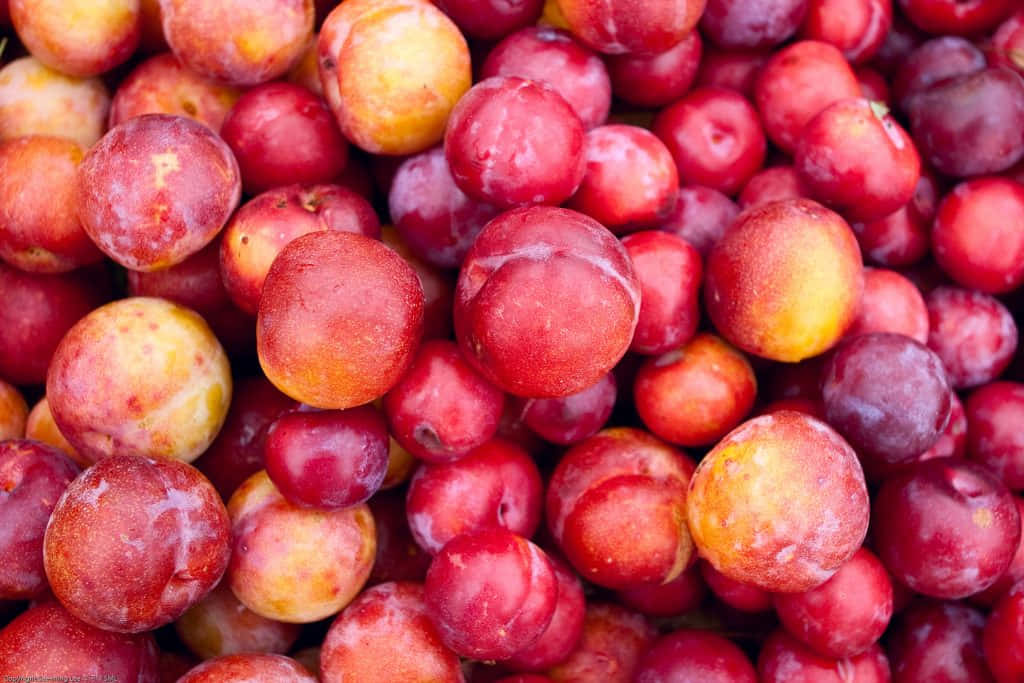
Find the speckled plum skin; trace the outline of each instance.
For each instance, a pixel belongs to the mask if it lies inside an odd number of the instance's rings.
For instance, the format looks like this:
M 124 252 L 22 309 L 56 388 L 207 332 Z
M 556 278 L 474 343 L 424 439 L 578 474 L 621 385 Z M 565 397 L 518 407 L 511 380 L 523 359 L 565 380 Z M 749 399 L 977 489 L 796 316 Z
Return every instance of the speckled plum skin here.
M 72 76 L 87 77 L 99 75 L 127 60 L 137 48 L 141 35 L 139 0 L 70 0 L 9 0 L 10 18 L 19 38 L 32 54 L 51 67 Z
M 754 98 L 768 138 L 787 153 L 793 153 L 803 127 L 817 114 L 832 103 L 842 99 L 860 97 L 860 88 L 855 73 L 838 49 L 827 43 L 807 40 L 794 43 L 773 54 L 759 72 L 754 89 Z
M 1008 178 L 991 177 L 972 180 L 956 186 L 943 200 L 936 215 L 932 230 L 933 251 L 937 262 L 959 285 L 990 294 L 1000 294 L 1014 290 L 1024 282 L 1024 185 Z
M 499 439 L 492 439 L 453 463 L 425 464 L 419 467 L 411 480 L 406 497 L 406 512 L 411 533 L 419 546 L 432 555 L 436 555 L 447 542 L 460 534 L 491 528 L 505 529 L 526 538 L 532 537 L 540 522 L 543 491 L 543 486 L 537 466 L 526 451 L 513 443 Z
M 445 155 L 456 183 L 470 197 L 505 208 L 535 204 L 557 205 L 572 196 L 583 180 L 586 167 L 584 152 L 584 129 L 580 119 L 565 99 L 549 83 L 512 76 L 495 76 L 476 83 L 459 101 L 453 110 L 444 135 Z
M 264 283 L 257 325 L 257 347 L 260 363 L 269 380 L 286 395 L 318 408 L 342 409 L 367 403 L 385 394 L 396 384 L 410 363 L 422 335 L 424 299 L 423 289 L 415 272 L 398 254 L 378 241 L 353 233 L 329 231 L 306 234 L 287 244 L 274 261 Z M 325 297 L 324 292 L 344 292 L 345 296 Z
M 0 377 L 19 384 L 44 384 L 51 359 L 62 338 L 82 317 L 108 300 L 110 296 L 110 280 L 102 270 L 84 269 L 68 273 L 49 275 L 27 273 L 0 263 L 0 299 L 5 303 L 0 309 Z
M 55 448 L 35 441 L 13 439 L 0 441 L 0 509 L 0 514 L 6 522 L 0 529 L 0 551 L 6 559 L 0 569 L 0 600 L 21 600 L 35 597 L 45 591 L 47 584 L 43 563 L 43 537 L 51 512 L 67 486 L 79 473 L 79 468 L 64 454 Z
M 753 407 L 757 390 L 757 384 L 753 369 L 743 354 L 712 334 L 700 333 L 678 348 L 645 360 L 637 374 L 633 389 L 635 407 L 644 423 L 656 436 L 683 446 L 700 446 L 712 444 L 738 425 Z
M 861 548 L 824 584 L 805 593 L 791 594 L 776 594 L 774 601 L 776 611 L 783 625 L 790 634 L 822 655 L 839 659 L 858 655 L 868 650 L 882 635 L 889 623 L 893 610 L 893 593 L 891 579 L 879 559 L 868 550 Z M 851 596 L 859 596 L 852 601 Z
M 31 134 L 69 137 L 85 147 L 91 146 L 103 135 L 110 105 L 110 96 L 102 80 L 95 78 L 84 79 L 68 76 L 46 66 L 34 57 L 28 56 L 11 61 L 0 70 L 0 139 L 6 140 Z
M 369 509 L 363 504 L 339 510 L 327 511 L 299 508 L 291 504 L 281 495 L 265 472 L 261 471 L 246 480 L 235 492 L 228 503 L 233 538 L 231 559 L 225 579 L 235 596 L 252 611 L 267 618 L 290 623 L 310 623 L 336 614 L 357 595 L 370 574 L 376 550 L 375 524 Z
M 624 355 L 632 339 L 640 310 L 640 287 L 626 251 L 614 235 L 592 219 L 571 210 L 547 207 L 531 207 L 509 211 L 488 223 L 466 256 L 457 284 L 454 315 L 456 335 L 464 354 L 489 380 L 508 393 L 528 397 L 559 397 L 575 393 L 599 381 Z
M 367 589 L 342 612 L 332 624 L 324 641 L 320 659 L 320 676 L 323 683 L 341 683 L 351 680 L 382 680 L 418 683 L 429 681 L 435 683 L 464 683 L 458 656 L 443 644 L 437 630 L 428 617 L 422 584 L 409 582 L 388 582 Z
M 660 637 L 639 661 L 634 680 L 638 683 L 662 683 L 666 681 L 700 681 L 704 683 L 757 683 L 757 675 L 751 662 L 739 647 L 724 637 L 708 631 L 681 629 Z
M 326 18 L 318 37 L 318 68 L 326 102 L 332 110 L 344 135 L 357 146 L 374 154 L 401 155 L 421 152 L 440 142 L 453 107 L 472 84 L 469 48 L 457 27 L 437 6 L 422 0 L 348 0 L 335 8 Z
M 670 0 L 665 2 L 649 3 L 638 0 L 610 0 L 606 2 L 596 3 L 589 0 L 557 0 L 556 5 L 571 32 L 583 42 L 598 51 L 608 54 L 638 53 L 643 54 L 653 54 L 665 51 L 677 44 L 695 27 L 705 8 L 705 0 Z
M 310 232 L 329 230 L 357 233 L 376 239 L 380 237 L 380 221 L 368 201 L 350 189 L 334 184 L 306 185 L 292 184 L 265 192 L 243 204 L 227 223 L 220 246 L 220 266 L 225 288 L 237 306 L 251 315 L 257 315 L 264 282 L 275 258 L 290 241 Z
M 76 213 L 76 170 L 85 153 L 81 145 L 71 139 L 48 136 L 28 136 L 7 141 L 0 145 L 0 258 L 22 270 L 41 273 L 61 273 L 102 260 L 103 256 L 83 230 Z M 44 194 L 35 190 L 41 187 L 49 188 Z
M 1021 532 L 1020 516 L 1012 494 L 998 478 L 983 466 L 968 461 L 949 458 L 937 458 L 922 462 L 886 480 L 874 499 L 873 516 L 887 523 L 873 528 L 874 544 L 880 558 L 893 577 L 919 593 L 945 599 L 960 599 L 991 586 L 1009 566 L 1019 543 Z
M 656 640 L 658 633 L 654 626 L 638 613 L 610 603 L 590 602 L 586 610 L 582 637 L 574 650 L 564 661 L 548 670 L 545 674 L 557 683 L 583 683 L 587 681 L 602 681 L 608 683 L 631 683 L 641 657 Z
M 538 639 L 552 620 L 557 603 L 558 584 L 550 562 L 543 550 L 526 539 L 506 530 L 489 529 L 457 536 L 445 545 L 431 563 L 424 586 L 424 597 L 428 617 L 437 629 L 442 642 L 460 656 L 483 660 L 504 660 Z M 485 600 L 489 609 L 483 612 L 480 606 Z
M 650 583 L 671 581 L 684 571 L 694 557 L 694 547 L 686 523 L 686 489 L 695 465 L 689 457 L 643 431 L 629 428 L 614 428 L 603 431 L 571 448 L 557 465 L 549 483 L 546 499 L 546 518 L 552 535 L 576 570 L 589 581 L 612 589 L 624 589 Z
M 103 252 L 125 267 L 136 270 L 155 270 L 179 263 L 208 244 L 222 228 L 237 205 L 241 195 L 239 169 L 229 147 L 209 128 L 190 118 L 161 114 L 148 114 L 127 121 L 113 128 L 87 153 L 78 170 L 78 213 L 84 230 Z
M 480 79 L 496 76 L 514 76 L 548 83 L 570 104 L 587 130 L 605 123 L 611 104 L 612 89 L 607 68 L 601 58 L 575 40 L 567 32 L 548 26 L 537 26 L 525 28 L 507 36 L 489 52 L 481 68 Z
M 565 206 L 590 216 L 613 231 L 620 233 L 644 227 L 653 227 L 665 220 L 675 206 L 679 177 L 672 155 L 664 143 L 648 130 L 636 126 L 613 124 L 599 126 L 587 132 L 584 141 L 585 174 L 579 187 Z
M 206 323 L 197 313 L 163 299 L 136 297 L 116 301 L 92 311 L 67 332 L 54 354 L 47 376 L 47 396 L 57 426 L 79 453 L 93 461 L 113 454 L 171 458 L 192 462 L 210 445 L 224 421 L 231 398 L 232 382 L 226 354 Z
M 810 196 L 839 212 L 851 220 L 868 221 L 884 218 L 907 204 L 913 197 L 921 172 L 921 162 L 913 141 L 886 109 L 863 98 L 840 100 L 830 105 L 810 119 L 799 134 L 794 155 L 794 165 L 801 183 Z
M 784 410 L 749 420 L 722 439 L 702 461 L 691 480 L 687 498 L 689 527 L 700 554 L 726 576 L 774 592 L 804 592 L 823 583 L 860 548 L 868 528 L 869 500 L 862 469 L 852 448 L 828 425 L 803 413 Z
M 766 204 L 743 213 L 712 250 L 706 263 L 705 300 L 710 318 L 723 337 L 743 350 L 772 360 L 795 362 L 820 354 L 836 344 L 856 318 L 863 289 L 863 268 L 859 246 L 848 224 L 837 214 L 811 200 L 797 199 Z
M 214 487 L 192 466 L 177 461 L 115 455 L 95 464 L 70 484 L 53 511 L 44 539 L 45 570 L 53 593 L 73 615 L 98 628 L 125 633 L 135 633 L 154 629 L 174 620 L 210 592 L 226 571 L 230 551 L 228 514 Z
M 50 676 L 93 677 L 100 679 L 110 677 L 126 683 L 158 683 L 160 679 L 158 665 L 158 649 L 151 634 L 122 634 L 96 628 L 77 619 L 56 601 L 50 601 L 26 610 L 0 631 L 0 674 L 8 678 Z
M 255 85 L 284 75 L 301 57 L 313 33 L 314 15 L 314 0 L 225 0 L 215 3 L 208 3 L 201 0 L 159 0 L 164 34 L 172 51 L 184 64 L 197 73 L 233 85 Z
M 172 53 L 162 53 L 139 63 L 120 83 L 111 102 L 108 124 L 111 128 L 133 117 L 151 113 L 159 113 L 190 117 L 206 125 L 215 132 L 219 132 L 226 116 L 240 95 L 239 89 L 201 76 L 183 65 Z
M 276 654 L 264 654 L 247 653 L 227 655 L 203 662 L 189 671 L 179 679 L 177 683 L 227 683 L 258 680 L 262 683 L 316 683 L 317 679 L 304 667 L 292 658 Z
M 948 422 L 951 412 L 950 390 L 941 359 L 921 343 L 901 334 L 875 332 L 847 339 L 832 352 L 820 378 L 826 418 L 854 447 L 862 457 L 889 463 L 908 462 L 934 445 Z

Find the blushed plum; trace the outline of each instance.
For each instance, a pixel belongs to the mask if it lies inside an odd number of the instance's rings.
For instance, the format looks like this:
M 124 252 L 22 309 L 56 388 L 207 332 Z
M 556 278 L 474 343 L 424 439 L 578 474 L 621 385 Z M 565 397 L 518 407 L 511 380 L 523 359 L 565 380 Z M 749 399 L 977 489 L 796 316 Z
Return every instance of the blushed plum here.
M 890 666 L 886 655 L 878 645 L 874 645 L 864 653 L 848 659 L 835 659 L 819 655 L 780 629 L 768 637 L 760 651 L 757 666 L 760 683 L 888 683 L 890 679 Z
M 344 135 L 357 146 L 374 154 L 414 154 L 428 149 L 442 140 L 446 124 L 454 106 L 472 84 L 469 48 L 457 27 L 437 6 L 421 0 L 350 0 L 337 6 L 324 21 L 318 39 L 318 66 L 325 99 L 335 116 Z
M 328 184 L 305 186 L 296 184 L 273 189 L 261 194 L 242 205 L 225 226 L 220 249 L 220 266 L 225 288 L 237 306 L 251 315 L 257 315 L 264 282 L 274 260 L 288 243 L 304 234 L 326 230 L 357 233 L 373 238 L 380 237 L 379 219 L 368 201 L 353 191 L 339 185 Z
M 791 411 L 780 411 L 746 421 L 720 441 L 700 463 L 690 483 L 687 498 L 687 519 L 700 554 L 726 576 L 775 592 L 804 592 L 824 583 L 858 550 L 866 534 L 869 514 L 869 501 L 863 474 L 853 450 L 835 431 L 813 417 Z M 823 489 L 831 492 L 826 498 L 819 495 Z
M 615 405 L 617 394 L 617 384 L 614 374 L 609 372 L 593 385 L 576 393 L 561 398 L 539 399 L 525 399 L 521 412 L 523 423 L 532 431 L 548 442 L 563 446 L 577 443 L 591 436 L 601 429 L 610 417 Z
M 267 473 L 282 496 L 295 506 L 332 510 L 350 507 L 366 501 L 379 489 L 387 472 L 388 460 L 388 438 L 386 422 L 378 410 L 371 406 L 359 406 L 348 410 L 296 411 L 279 416 L 267 429 L 265 445 L 265 464 Z
M 486 223 L 500 213 L 500 209 L 490 204 L 468 197 L 456 184 L 444 155 L 444 147 L 438 146 L 405 160 L 397 170 L 388 195 L 389 212 L 398 233 L 414 254 L 433 266 L 441 268 L 456 268 L 460 266 L 467 252 Z
M 855 320 L 863 288 L 863 271 L 859 247 L 851 230 L 840 216 L 813 201 L 800 199 L 767 204 L 743 213 L 712 250 L 706 263 L 705 300 L 712 322 L 725 339 L 747 352 L 774 360 L 794 362 L 817 355 L 833 346 Z
M 849 441 L 862 457 L 891 463 L 908 462 L 934 445 L 949 419 L 951 408 L 950 390 L 940 358 L 921 343 L 901 334 L 877 332 L 849 338 L 836 349 L 827 362 L 821 380 L 826 419 Z
M 583 153 L 587 169 L 578 188 L 565 206 L 590 216 L 616 233 L 657 225 L 668 216 L 675 203 L 679 179 L 673 158 L 665 144 L 649 131 L 640 127 L 620 124 L 611 124 L 594 128 L 586 133 Z
M 634 53 L 651 54 L 663 52 L 680 42 L 695 27 L 705 8 L 706 0 L 670 0 L 658 3 L 647 3 L 634 0 L 612 0 L 602 3 L 594 3 L 587 0 L 557 0 L 557 6 L 570 31 L 583 42 L 599 52 L 610 54 Z
M 1018 427 L 1024 417 L 1024 385 L 1015 382 L 997 381 L 982 386 L 968 397 L 965 408 L 967 424 L 967 456 L 974 461 L 984 465 L 998 476 L 1011 490 L 1018 491 L 1024 489 L 1024 441 Z
M 176 56 L 188 67 L 199 74 L 233 85 L 255 85 L 284 75 L 299 59 L 313 30 L 314 10 L 313 0 L 225 0 L 213 4 L 198 0 L 159 0 L 165 38 Z
M 758 0 L 752 4 L 734 0 L 709 0 L 700 22 L 701 30 L 716 44 L 724 48 L 754 48 L 771 47 L 781 43 L 796 33 L 807 13 L 808 0 L 776 0 L 772 1 Z
M 552 535 L 576 570 L 589 581 L 612 589 L 623 589 L 645 584 L 670 581 L 683 572 L 692 561 L 694 547 L 685 523 L 686 489 L 695 465 L 689 457 L 643 431 L 629 428 L 616 428 L 603 431 L 572 447 L 557 465 L 548 484 L 546 504 L 546 518 Z
M 981 612 L 962 603 L 919 600 L 910 605 L 894 626 L 888 640 L 888 650 L 892 665 L 893 683 L 917 683 L 921 681 L 956 681 L 964 683 L 991 683 L 992 678 L 984 657 L 982 641 L 985 617 Z
M 137 48 L 141 35 L 140 0 L 8 0 L 11 21 L 21 41 L 33 55 L 52 68 L 71 76 L 84 77 L 96 76 L 126 61 Z
M 880 637 L 888 625 L 893 611 L 892 583 L 884 567 L 877 557 L 862 547 L 824 584 L 805 593 L 789 594 L 777 594 L 774 599 L 775 610 L 788 633 L 813 649 L 818 654 L 839 659 L 856 656 L 868 650 Z
M 921 293 L 907 278 L 892 270 L 873 268 L 864 268 L 864 291 L 858 316 L 847 332 L 848 337 L 875 332 L 886 332 L 906 335 L 922 344 L 927 344 L 929 328 L 928 311 Z
M 845 58 L 853 64 L 860 64 L 870 59 L 881 47 L 890 29 L 893 19 L 892 0 L 809 0 L 807 18 L 801 28 L 801 36 L 807 39 L 816 40 L 834 45 L 841 50 Z
M 452 463 L 421 465 L 411 480 L 406 497 L 406 512 L 411 532 L 418 545 L 431 555 L 436 555 L 447 542 L 459 535 L 494 528 L 507 530 L 526 538 L 532 537 L 540 522 L 543 488 L 539 470 L 527 452 L 510 442 L 494 438 Z
M 299 508 L 289 503 L 275 487 L 264 470 L 246 480 L 235 492 L 228 503 L 232 534 L 232 552 L 225 581 L 240 602 L 255 613 L 270 619 L 291 623 L 309 623 L 331 616 L 343 608 L 359 593 L 369 576 L 376 550 L 375 525 L 369 509 L 363 504 L 339 510 L 324 511 Z
M 874 545 L 880 558 L 893 577 L 919 593 L 945 599 L 961 598 L 989 588 L 1009 566 L 1020 540 L 1021 522 L 1013 496 L 996 476 L 980 465 L 967 461 L 948 458 L 937 458 L 922 462 L 886 480 L 874 499 L 873 518 L 886 521 L 873 528 Z
M 177 683 L 227 683 L 231 681 L 247 681 L 258 680 L 262 683 L 316 683 L 318 679 L 294 659 L 282 655 L 270 654 L 246 653 L 227 655 L 206 661 L 192 669 L 179 679 Z
M 776 52 L 761 69 L 756 81 L 754 97 L 767 137 L 786 153 L 793 153 L 800 135 L 807 122 L 832 103 L 843 99 L 860 97 L 860 90 L 856 75 L 839 50 L 830 44 L 817 41 L 807 40 L 796 42 Z
M 904 206 L 912 198 L 920 176 L 920 160 L 912 139 L 889 114 L 885 107 L 862 98 L 840 100 L 830 105 L 810 119 L 799 134 L 794 155 L 794 166 L 802 184 L 812 197 L 838 211 L 851 220 L 867 221 L 883 218 Z
M 69 330 L 54 353 L 47 376 L 47 397 L 58 428 L 81 455 L 94 461 L 113 454 L 173 458 L 192 462 L 210 445 L 224 421 L 233 389 L 226 353 L 199 314 L 163 299 L 136 297 L 117 301 L 92 311 Z
M 540 671 L 565 661 L 577 646 L 583 634 L 586 603 L 582 584 L 578 576 L 561 560 L 556 557 L 548 556 L 558 584 L 558 596 L 554 614 L 546 629 L 533 643 L 518 651 L 509 659 L 502 663 L 515 670 L 528 671 Z
M 384 407 L 393 438 L 412 454 L 428 462 L 442 463 L 456 460 L 485 443 L 496 433 L 504 404 L 504 394 L 468 363 L 455 343 L 445 340 L 430 340 L 420 346 L 409 368 L 398 382 L 385 396 Z
M 268 378 L 285 394 L 314 407 L 340 409 L 357 406 L 382 396 L 397 382 L 411 361 L 422 334 L 424 294 L 415 271 L 396 253 L 378 241 L 355 233 L 329 231 L 306 234 L 288 243 L 274 261 L 264 283 L 257 326 L 257 348 L 261 365 Z M 323 291 L 347 293 L 344 297 L 322 297 Z M 345 358 L 345 363 L 336 363 L 335 358 Z
M 551 564 L 544 552 L 529 541 L 509 531 L 489 529 L 457 536 L 447 543 L 435 557 L 428 571 L 424 588 L 427 615 L 436 628 L 443 643 L 461 656 L 477 659 L 506 659 L 538 639 L 551 622 L 557 603 L 558 584 Z M 486 612 L 479 608 L 483 601 L 489 606 Z
M 608 230 L 590 218 L 571 210 L 547 207 L 532 207 L 509 211 L 490 222 L 480 234 L 464 261 L 455 295 L 455 332 L 465 356 L 495 385 L 513 395 L 542 398 L 567 396 L 594 384 L 622 358 L 631 342 L 640 310 L 640 287 L 625 248 Z
M 607 67 L 599 56 L 573 39 L 567 32 L 549 27 L 539 26 L 525 28 L 506 37 L 489 52 L 481 68 L 480 78 L 485 79 L 494 76 L 513 76 L 547 83 L 562 96 L 579 117 L 585 129 L 590 129 L 605 123 L 611 106 L 612 86 Z
M 7 521 L 0 530 L 0 551 L 6 560 L 0 570 L 0 600 L 21 600 L 36 597 L 48 588 L 43 563 L 43 536 L 52 511 L 62 493 L 79 472 L 78 466 L 56 448 L 38 442 L 20 439 L 0 440 L 0 514 Z
M 923 159 L 943 174 L 959 177 L 1000 172 L 1012 166 L 1024 156 L 1024 78 L 1012 71 L 1000 68 L 990 68 L 940 82 L 931 88 L 910 97 L 907 103 L 911 131 Z
M 980 292 L 953 287 L 941 286 L 930 292 L 925 298 L 929 314 L 930 328 L 928 346 L 941 358 L 951 385 L 957 389 L 972 388 L 996 379 L 1010 363 L 1018 344 L 1018 331 L 1012 315 L 1000 301 Z
M 1015 289 L 1024 283 L 1024 185 L 1006 178 L 991 177 L 975 179 L 956 186 L 946 196 L 939 207 L 932 229 L 932 248 L 937 264 L 963 287 L 991 294 L 1005 293 Z
M 463 679 L 458 656 L 445 645 L 429 617 L 422 584 L 406 582 L 380 584 L 366 590 L 347 607 L 332 623 L 324 641 L 320 658 L 320 676 L 323 683 L 338 683 L 351 680 L 381 680 L 409 682 L 462 683 Z
M 60 273 L 100 261 L 104 257 L 83 230 L 76 211 L 76 170 L 85 153 L 81 145 L 71 139 L 49 136 L 25 136 L 0 144 L 0 258 L 23 271 L 43 273 Z M 35 189 L 46 186 L 48 192 L 40 193 Z
M 635 407 L 644 424 L 656 435 L 670 442 L 686 446 L 702 446 L 712 444 L 738 425 L 753 407 L 757 388 L 754 372 L 744 355 L 711 333 L 701 333 L 680 347 L 646 360 L 639 370 L 633 388 Z
M 53 593 L 73 615 L 94 626 L 115 632 L 138 633 L 170 623 L 209 593 L 225 573 L 230 553 L 228 516 L 221 499 L 209 481 L 192 466 L 173 460 L 156 460 L 135 456 L 113 455 L 92 466 L 70 484 L 53 510 L 44 539 L 44 566 Z
M 60 432 L 53 419 L 48 401 L 44 395 L 33 407 L 28 414 L 25 426 L 25 438 L 55 447 L 81 467 L 87 467 L 91 462 L 81 456 Z
M 598 680 L 607 683 L 631 683 L 640 658 L 657 638 L 657 629 L 641 615 L 612 603 L 592 602 L 587 605 L 582 636 L 576 647 L 564 661 L 546 672 L 549 678 L 558 683 L 585 683 Z
M 241 194 L 238 166 L 228 146 L 211 130 L 193 119 L 163 114 L 148 114 L 128 120 L 112 129 L 89 150 L 78 169 L 78 214 L 85 231 L 103 252 L 125 267 L 136 270 L 155 270 L 179 263 L 208 244 L 222 228 L 237 205 Z
M 187 68 L 171 53 L 161 53 L 138 64 L 120 83 L 111 102 L 109 117 L 109 127 L 114 127 L 131 118 L 145 114 L 157 113 L 191 117 L 206 125 L 214 131 L 219 132 L 226 116 L 241 94 L 238 89 L 202 76 Z
M 26 135 L 53 135 L 71 138 L 86 148 L 97 142 L 104 133 L 111 100 L 106 87 L 100 78 L 84 79 L 66 75 L 48 67 L 34 57 L 23 57 L 6 64 L 0 71 L 0 139 L 7 140 Z
M 224 120 L 219 132 L 238 160 L 243 187 L 248 194 L 257 194 L 275 187 L 294 184 L 312 184 L 333 182 L 345 168 L 348 158 L 348 146 L 331 112 L 321 98 L 300 86 L 282 82 L 258 85 L 242 94 Z
M 656 641 L 640 660 L 633 680 L 637 683 L 659 683 L 672 680 L 684 681 L 689 680 L 711 683 L 757 683 L 757 675 L 754 667 L 740 648 L 728 639 L 712 632 L 689 629 L 679 629 L 663 636 Z
M 0 675 L 14 679 L 45 676 L 50 677 L 108 677 L 141 683 L 157 683 L 159 676 L 157 646 L 151 634 L 121 634 L 95 628 L 74 617 L 55 600 L 27 609 L 0 631 Z
M 654 120 L 652 130 L 665 144 L 673 157 L 682 183 L 704 185 L 728 194 L 735 194 L 763 164 L 766 146 L 764 129 L 754 108 L 745 97 L 729 89 L 705 85 L 696 89 L 661 111 Z
M 46 380 L 47 369 L 61 339 L 81 318 L 108 300 L 111 288 L 109 278 L 104 270 L 85 269 L 56 275 L 31 274 L 0 263 L 0 299 L 5 303 L 0 308 L 0 377 L 19 384 L 43 384 Z
M 509 76 L 496 76 L 479 82 L 459 100 L 450 117 L 444 137 L 445 154 L 456 184 L 470 197 L 505 208 L 535 204 L 561 204 L 576 191 L 583 179 L 586 168 L 584 130 L 579 118 L 565 99 L 548 83 Z
M 642 107 L 663 107 L 682 97 L 690 88 L 696 78 L 703 51 L 703 44 L 698 31 L 691 31 L 679 43 L 665 51 L 652 55 L 608 55 L 605 60 L 613 93 L 625 102 Z
M 300 626 L 271 620 L 256 614 L 239 602 L 225 583 L 220 583 L 213 591 L 183 614 L 174 624 L 175 631 L 180 639 L 191 651 L 204 660 L 231 654 L 244 653 L 260 653 L 285 654 L 299 637 Z

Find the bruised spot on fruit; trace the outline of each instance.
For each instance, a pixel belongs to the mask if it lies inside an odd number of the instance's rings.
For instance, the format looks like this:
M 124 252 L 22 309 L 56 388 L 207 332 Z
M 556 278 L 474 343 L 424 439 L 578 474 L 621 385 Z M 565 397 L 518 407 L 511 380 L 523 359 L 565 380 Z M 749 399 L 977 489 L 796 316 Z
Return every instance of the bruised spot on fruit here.
M 972 520 L 974 524 L 982 528 L 988 528 L 992 525 L 993 517 L 991 510 L 986 508 L 981 508 L 973 512 L 972 516 Z
M 172 151 L 169 150 L 165 152 L 151 155 L 151 161 L 154 167 L 154 184 L 156 188 L 163 188 L 167 185 L 166 181 L 168 174 L 181 170 L 178 155 Z

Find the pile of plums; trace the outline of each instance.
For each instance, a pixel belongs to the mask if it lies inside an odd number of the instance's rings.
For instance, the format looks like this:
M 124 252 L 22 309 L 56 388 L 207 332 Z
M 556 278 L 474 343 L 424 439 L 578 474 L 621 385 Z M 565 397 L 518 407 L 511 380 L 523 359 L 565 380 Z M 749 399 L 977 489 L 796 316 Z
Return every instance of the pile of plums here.
M 1020 683 L 1024 678 L 1024 352 L 1017 341 L 1024 308 L 1024 3 L 1002 0 L 0 0 L 0 679 L 151 683 Z

